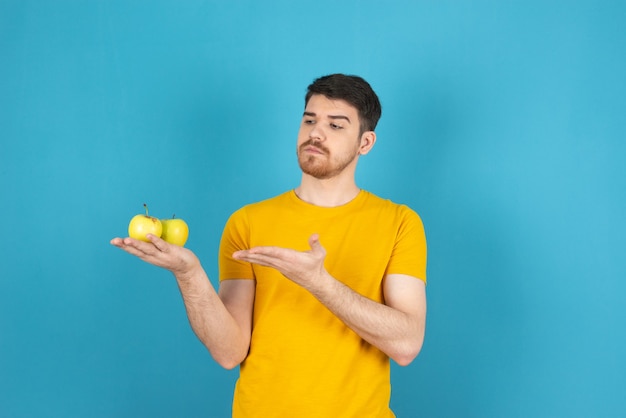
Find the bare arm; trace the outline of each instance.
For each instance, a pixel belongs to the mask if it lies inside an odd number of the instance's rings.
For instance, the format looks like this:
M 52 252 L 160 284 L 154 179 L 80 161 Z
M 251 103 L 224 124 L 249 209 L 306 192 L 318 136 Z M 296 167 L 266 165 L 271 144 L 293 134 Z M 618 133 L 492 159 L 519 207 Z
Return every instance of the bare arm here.
M 331 276 L 324 268 L 325 251 L 319 242 L 317 235 L 313 235 L 310 239 L 311 250 L 304 252 L 275 247 L 257 247 L 249 250 L 239 251 L 234 254 L 235 258 L 277 269 L 287 277 L 309 291 L 332 312 L 363 339 L 378 348 L 401 365 L 408 365 L 418 354 L 421 349 L 424 337 L 426 310 L 425 282 L 411 276 L 395 274 L 389 275 L 385 278 L 383 289 L 385 304 L 380 303 L 362 296 Z
M 384 305 L 361 295 L 328 274 L 327 276 L 316 281 L 310 289 L 311 293 L 323 304 L 348 326 L 366 341 L 380 349 L 400 365 L 404 366 L 410 364 L 420 352 L 424 338 L 426 309 L 425 286 L 423 281 L 407 275 L 387 275 L 383 289 L 385 300 Z
M 177 278 L 178 285 L 181 292 L 189 320 L 193 330 L 202 343 L 206 346 L 214 359 L 224 368 L 231 369 L 237 366 L 244 360 L 248 353 L 251 337 L 252 312 L 254 300 L 255 288 L 255 280 L 226 280 L 221 283 L 218 295 L 215 291 L 203 270 L 185 278 Z
M 151 264 L 170 270 L 176 278 L 192 329 L 217 362 L 225 368 L 235 368 L 247 355 L 250 343 L 252 314 L 254 299 L 255 284 L 253 280 L 229 280 L 222 283 L 218 294 L 209 280 L 197 257 L 188 249 L 170 244 L 157 237 L 150 235 L 150 244 L 130 238 L 114 238 L 110 243 Z

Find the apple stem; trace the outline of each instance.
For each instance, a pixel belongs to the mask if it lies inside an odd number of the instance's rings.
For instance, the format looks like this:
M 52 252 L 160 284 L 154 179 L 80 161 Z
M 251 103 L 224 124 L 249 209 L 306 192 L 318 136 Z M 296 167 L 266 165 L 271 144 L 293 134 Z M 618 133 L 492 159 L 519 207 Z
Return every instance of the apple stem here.
M 146 215 L 147 216 L 149 216 L 148 209 L 147 203 L 146 205 L 144 202 L 143 206 L 145 207 Z
M 175 217 L 175 214 L 173 214 L 172 219 L 176 218 Z

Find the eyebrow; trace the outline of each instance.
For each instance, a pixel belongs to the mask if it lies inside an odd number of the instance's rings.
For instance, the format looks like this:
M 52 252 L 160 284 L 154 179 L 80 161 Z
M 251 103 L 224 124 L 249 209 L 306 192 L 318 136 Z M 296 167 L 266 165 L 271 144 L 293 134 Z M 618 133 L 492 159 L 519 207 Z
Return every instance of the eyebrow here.
M 328 115 L 328 118 L 331 119 L 341 119 L 345 120 L 349 123 L 351 123 L 350 119 L 347 116 L 343 115 Z M 303 114 L 303 116 L 317 117 L 316 113 L 312 112 L 308 112 L 306 110 Z

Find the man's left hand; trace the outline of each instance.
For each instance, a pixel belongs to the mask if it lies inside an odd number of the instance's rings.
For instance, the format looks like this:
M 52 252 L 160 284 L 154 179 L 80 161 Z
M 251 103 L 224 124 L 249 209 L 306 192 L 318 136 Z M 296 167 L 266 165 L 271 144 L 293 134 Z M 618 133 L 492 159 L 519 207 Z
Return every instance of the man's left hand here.
M 321 279 L 328 277 L 328 274 L 324 267 L 324 262 L 326 255 L 326 251 L 320 243 L 318 234 L 313 234 L 309 239 L 310 250 L 306 251 L 298 251 L 286 248 L 271 246 L 261 246 L 235 252 L 232 256 L 238 260 L 244 261 L 263 266 L 274 268 L 280 272 L 289 279 L 305 288 L 309 290 L 314 290 L 315 286 L 320 284 Z

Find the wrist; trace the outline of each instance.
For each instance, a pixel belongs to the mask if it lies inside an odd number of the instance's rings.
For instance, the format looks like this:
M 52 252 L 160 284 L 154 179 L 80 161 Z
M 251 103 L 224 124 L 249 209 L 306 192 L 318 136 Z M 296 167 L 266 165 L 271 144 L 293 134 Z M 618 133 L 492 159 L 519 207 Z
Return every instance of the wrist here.
M 199 262 L 198 262 L 188 265 L 174 271 L 172 271 L 177 281 L 182 282 L 187 282 L 191 281 L 195 278 L 201 276 L 204 272 Z
M 319 299 L 324 298 L 326 294 L 332 294 L 334 291 L 334 287 L 337 282 L 338 281 L 325 270 L 318 276 L 318 278 L 312 282 L 308 290 L 315 296 Z

